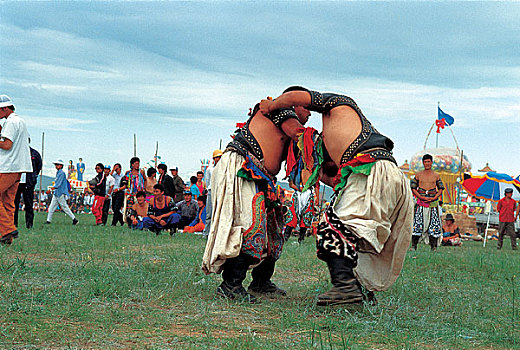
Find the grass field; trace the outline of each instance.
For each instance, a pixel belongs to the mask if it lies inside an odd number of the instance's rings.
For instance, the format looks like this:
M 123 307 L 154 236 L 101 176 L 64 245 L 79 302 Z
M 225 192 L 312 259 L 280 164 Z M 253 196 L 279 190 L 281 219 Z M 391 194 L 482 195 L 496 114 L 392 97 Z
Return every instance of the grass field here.
M 289 296 L 263 300 L 255 305 L 221 300 L 214 295 L 221 275 L 204 276 L 199 267 L 206 240 L 200 236 L 178 234 L 174 237 L 111 227 L 95 227 L 92 216 L 79 215 L 80 225 L 70 226 L 70 220 L 60 213 L 55 215 L 54 224 L 44 227 L 44 214 L 37 215 L 34 229 L 28 231 L 22 228 L 18 239 L 9 247 L 0 247 L 0 349 L 303 349 L 520 349 L 520 253 L 511 251 L 507 240 L 502 251 L 496 251 L 496 242 L 490 242 L 486 248 L 475 242 L 465 242 L 463 248 L 441 248 L 433 254 L 422 244 L 417 252 L 409 252 L 400 278 L 387 292 L 377 293 L 379 306 L 364 305 L 323 308 L 315 306 L 316 295 L 330 288 L 326 265 L 315 257 L 314 240 L 309 238 L 300 247 L 293 238 L 286 246 L 273 280 L 287 291 Z

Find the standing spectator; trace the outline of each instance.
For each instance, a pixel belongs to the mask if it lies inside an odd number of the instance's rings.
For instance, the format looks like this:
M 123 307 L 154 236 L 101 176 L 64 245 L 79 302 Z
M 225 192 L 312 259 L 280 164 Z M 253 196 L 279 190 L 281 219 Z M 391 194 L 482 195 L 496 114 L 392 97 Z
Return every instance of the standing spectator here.
M 0 95 L 0 120 L 6 119 L 0 131 L 0 232 L 1 236 L 0 241 L 3 244 L 11 244 L 13 240 L 18 237 L 18 230 L 14 223 L 14 213 L 15 211 L 14 202 L 21 174 L 32 171 L 30 147 L 28 141 L 29 137 L 26 126 L 25 121 L 15 113 L 15 107 L 9 97 L 5 95 Z
M 124 224 L 122 210 L 124 198 L 124 188 L 121 184 L 123 176 L 121 172 L 122 168 L 120 163 L 116 163 L 113 169 L 111 174 L 114 179 L 114 185 L 112 193 L 112 205 L 113 213 L 112 226 L 116 226 L 118 222 L 123 226 Z
M 111 174 L 110 175 L 111 169 L 110 165 L 105 165 L 104 168 L 104 174 L 106 181 L 106 186 L 105 191 L 106 189 L 105 199 L 102 210 L 102 222 L 105 226 L 108 218 L 111 201 L 113 188 L 114 188 L 115 180 Z
M 203 171 L 198 171 L 196 175 L 197 181 L 196 180 L 196 185 L 199 191 L 200 195 L 201 195 L 205 194 L 206 188 L 207 190 L 206 183 L 203 181 L 204 173 Z
M 176 167 L 170 169 L 172 175 L 175 191 L 175 202 L 177 203 L 183 200 L 183 193 L 185 189 L 185 184 L 183 180 L 178 174 L 178 167 Z
M 187 226 L 195 220 L 198 211 L 198 207 L 196 202 L 192 199 L 192 195 L 190 191 L 184 191 L 184 200 L 176 204 L 178 208 L 181 219 L 179 223 L 178 227 L 182 229 Z
M 195 200 L 202 194 L 200 191 L 199 187 L 197 186 L 197 182 L 198 178 L 194 176 L 191 176 L 190 179 L 190 191 L 194 200 Z
M 96 225 L 102 225 L 102 210 L 105 199 L 106 191 L 106 179 L 104 175 L 104 166 L 102 163 L 98 163 L 95 168 L 97 174 L 95 178 L 89 181 L 91 188 L 94 194 L 94 201 L 91 210 L 96 219 Z
M 60 208 L 72 219 L 72 225 L 75 225 L 79 222 L 71 211 L 67 203 L 68 195 L 69 197 L 70 186 L 62 169 L 63 169 L 64 165 L 63 161 L 60 159 L 56 161 L 55 160 L 54 164 L 57 171 L 55 180 L 54 185 L 52 188 L 54 190 L 54 194 L 48 210 L 48 212 L 46 224 L 51 224 L 53 215 L 59 204 Z
M 22 194 L 24 199 L 25 209 L 25 220 L 26 228 L 33 228 L 34 212 L 33 204 L 34 200 L 34 188 L 36 184 L 38 175 L 40 173 L 42 166 L 42 160 L 39 152 L 30 147 L 32 167 L 33 171 L 30 173 L 23 173 L 22 176 L 15 199 L 15 207 L 16 209 L 14 219 L 15 226 L 18 226 L 18 207 Z
M 515 212 L 517 204 L 515 200 L 512 198 L 513 192 L 513 188 L 506 188 L 504 192 L 505 192 L 505 196 L 498 202 L 497 209 L 499 213 L 499 233 L 498 238 L 497 249 L 501 250 L 503 243 L 503 239 L 505 235 L 510 236 L 511 242 L 511 246 L 513 250 L 517 250 L 516 237 L 514 224 L 515 220 Z M 518 216 L 518 210 L 517 212 L 517 218 Z
M 45 204 L 47 209 L 47 211 L 49 207 L 53 197 L 53 193 L 48 189 L 45 193 L 46 194 L 45 199 Z
M 167 196 L 174 198 L 175 196 L 175 189 L 173 179 L 170 175 L 167 174 L 167 168 L 166 164 L 159 164 L 157 167 L 159 175 L 158 184 L 160 184 L 164 186 L 164 194 Z
M 83 162 L 82 158 L 79 158 L 79 162 L 77 164 L 77 178 L 79 181 L 83 181 L 83 176 L 85 169 L 85 165 Z
M 218 163 L 224 153 L 219 149 L 214 151 L 212 156 L 213 160 L 213 164 L 209 166 L 206 170 L 205 175 L 205 180 L 207 187 L 206 210 L 206 220 L 204 232 L 205 235 L 208 235 L 211 223 L 212 207 L 211 185 L 212 185 L 211 181 L 211 177 L 213 172 L 213 170 Z
M 132 157 L 130 160 L 130 169 L 125 175 L 125 176 L 121 181 L 121 187 L 124 188 L 127 195 L 125 198 L 123 207 L 125 219 L 128 217 L 128 211 L 133 205 L 136 201 L 136 197 L 137 192 L 145 190 L 146 182 L 146 176 L 144 170 L 140 169 L 140 159 L 137 157 Z
M 207 216 L 206 207 L 206 196 L 202 195 L 198 197 L 197 202 L 199 208 L 197 216 L 190 224 L 191 225 L 184 227 L 184 232 L 192 233 L 197 232 L 203 232 L 205 228 L 206 222 L 206 214 Z
M 146 191 L 148 196 L 152 196 L 154 191 L 153 192 L 154 186 L 157 182 L 156 175 L 157 172 L 155 168 L 150 167 L 147 170 L 146 187 L 145 185 Z
M 69 163 L 67 171 L 67 179 L 69 180 L 74 178 L 75 168 L 72 160 L 69 160 Z

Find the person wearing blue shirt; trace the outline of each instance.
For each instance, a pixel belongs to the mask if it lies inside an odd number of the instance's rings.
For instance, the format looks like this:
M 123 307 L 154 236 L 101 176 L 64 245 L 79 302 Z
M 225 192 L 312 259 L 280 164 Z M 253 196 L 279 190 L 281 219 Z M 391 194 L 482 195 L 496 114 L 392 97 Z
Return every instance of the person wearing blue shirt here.
M 65 174 L 62 169 L 64 165 L 63 161 L 60 159 L 54 162 L 57 171 L 54 186 L 50 189 L 54 190 L 52 200 L 49 206 L 47 219 L 46 224 L 51 224 L 53 215 L 58 206 L 59 205 L 64 212 L 72 219 L 72 225 L 75 225 L 79 222 L 71 211 L 67 203 L 67 199 L 69 195 L 69 187 L 70 185 L 67 180 Z
M 190 183 L 191 183 L 190 187 L 190 191 L 194 200 L 198 200 L 196 199 L 202 194 L 199 189 L 196 183 L 197 183 L 197 177 L 193 176 L 190 179 Z

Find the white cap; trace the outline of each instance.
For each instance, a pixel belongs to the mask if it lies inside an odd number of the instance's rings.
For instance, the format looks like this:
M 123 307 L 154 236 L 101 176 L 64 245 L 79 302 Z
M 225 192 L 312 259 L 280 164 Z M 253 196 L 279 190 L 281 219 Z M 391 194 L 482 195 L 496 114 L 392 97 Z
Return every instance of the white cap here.
M 10 106 L 14 106 L 10 97 L 6 95 L 0 95 L 0 108 L 2 108 Z
M 63 160 L 59 159 L 53 162 L 53 164 L 55 164 L 64 165 L 64 164 Z

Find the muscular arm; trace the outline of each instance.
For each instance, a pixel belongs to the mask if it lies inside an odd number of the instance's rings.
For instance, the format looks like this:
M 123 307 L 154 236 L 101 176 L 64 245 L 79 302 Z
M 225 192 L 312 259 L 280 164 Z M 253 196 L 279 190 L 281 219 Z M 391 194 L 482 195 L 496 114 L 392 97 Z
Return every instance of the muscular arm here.
M 291 91 L 281 95 L 274 100 L 262 100 L 260 103 L 260 111 L 264 114 L 268 114 L 273 111 L 282 108 L 288 108 L 294 106 L 309 106 L 311 103 L 311 96 L 309 92 L 303 91 Z
M 298 141 L 298 138 L 301 133 L 305 130 L 303 125 L 296 119 L 292 118 L 290 118 L 281 124 L 281 128 L 284 133 L 294 141 Z
M 2 142 L 2 140 L 0 140 L 0 149 L 9 150 L 12 148 L 13 142 L 9 139 L 5 138 Z

